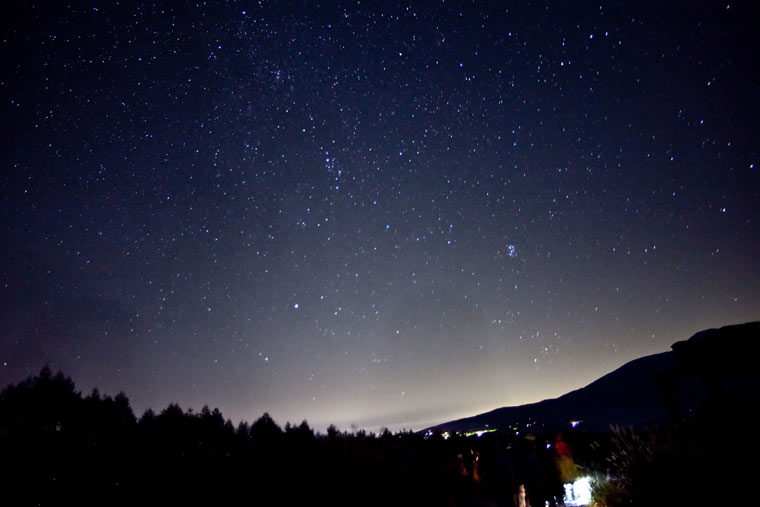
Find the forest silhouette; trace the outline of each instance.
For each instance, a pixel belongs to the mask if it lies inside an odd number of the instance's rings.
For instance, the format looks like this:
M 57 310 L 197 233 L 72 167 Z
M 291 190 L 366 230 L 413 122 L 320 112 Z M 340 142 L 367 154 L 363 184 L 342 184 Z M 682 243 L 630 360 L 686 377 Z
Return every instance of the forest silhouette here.
M 709 414 L 687 425 L 596 433 L 569 430 L 562 445 L 552 446 L 557 436 L 496 431 L 478 436 L 427 434 L 409 432 L 347 433 L 330 426 L 325 434 L 315 433 L 306 421 L 282 428 L 266 413 L 252 423 L 227 421 L 219 410 L 204 406 L 198 413 L 172 403 L 158 414 L 149 409 L 137 419 L 125 394 L 103 395 L 96 389 L 84 397 L 70 378 L 45 366 L 38 374 L 0 391 L 0 453 L 3 462 L 0 486 L 8 505 L 171 505 L 183 504 L 242 505 L 379 505 L 512 506 L 524 500 L 530 505 L 560 504 L 564 493 L 555 447 L 573 448 L 577 472 L 596 477 L 597 505 L 700 505 L 707 499 L 725 494 L 698 489 L 698 478 L 710 469 L 713 480 L 727 481 L 736 476 L 715 465 L 737 463 L 742 452 L 736 442 L 710 429 L 717 414 Z M 522 485 L 526 496 L 519 498 Z

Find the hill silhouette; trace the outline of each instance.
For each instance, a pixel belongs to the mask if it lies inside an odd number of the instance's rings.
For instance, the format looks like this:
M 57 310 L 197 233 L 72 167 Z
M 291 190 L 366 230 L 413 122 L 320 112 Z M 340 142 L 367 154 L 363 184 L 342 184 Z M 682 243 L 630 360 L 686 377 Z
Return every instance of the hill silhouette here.
M 760 321 L 700 331 L 687 340 L 674 343 L 671 351 L 647 356 L 631 361 L 586 386 L 556 398 L 519 406 L 499 408 L 485 413 L 432 426 L 422 431 L 465 432 L 492 429 L 552 432 L 569 428 L 572 421 L 580 421 L 579 426 L 590 431 L 608 431 L 611 425 L 639 427 L 670 422 L 680 422 L 700 412 L 710 403 L 731 403 L 737 406 L 760 406 L 760 372 L 756 365 L 760 348 Z
M 446 440 L 440 430 L 428 436 L 418 433 L 341 433 L 333 426 L 324 434 L 315 433 L 306 421 L 282 428 L 266 413 L 251 424 L 243 421 L 236 426 L 217 409 L 185 410 L 173 403 L 157 414 L 149 409 L 137 419 L 125 394 L 103 395 L 96 390 L 83 396 L 70 378 L 45 366 L 38 374 L 0 391 L 0 487 L 8 505 L 87 505 L 266 504 L 512 506 L 523 489 L 532 505 L 557 504 L 564 491 L 558 467 L 559 439 L 554 426 L 565 429 L 570 419 L 583 419 L 581 426 L 564 434 L 579 470 L 606 479 L 600 494 L 606 495 L 606 505 L 684 505 L 719 504 L 728 497 L 747 498 L 753 468 L 721 465 L 741 463 L 758 454 L 749 416 L 758 405 L 756 356 L 760 322 L 700 332 L 687 341 L 675 343 L 672 351 L 635 360 L 579 390 L 556 399 L 519 407 L 506 408 L 437 427 L 448 431 L 503 427 L 510 429 L 473 437 L 455 434 Z M 731 484 L 730 489 L 696 490 L 692 485 L 707 469 L 717 484 Z M 587 430 L 617 424 L 648 428 L 598 433 Z

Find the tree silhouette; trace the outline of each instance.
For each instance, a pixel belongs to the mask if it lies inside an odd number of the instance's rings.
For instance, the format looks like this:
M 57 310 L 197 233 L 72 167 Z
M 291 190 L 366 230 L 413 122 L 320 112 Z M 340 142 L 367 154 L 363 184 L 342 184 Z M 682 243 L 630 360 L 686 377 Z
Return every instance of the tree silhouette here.
M 553 501 L 552 467 L 540 435 L 531 440 L 496 432 L 476 439 L 457 435 L 445 441 L 440 433 L 427 438 L 414 432 L 394 433 L 384 428 L 378 436 L 361 430 L 350 434 L 330 425 L 324 435 L 316 434 L 305 419 L 299 425 L 286 424 L 284 431 L 267 412 L 251 424 L 242 421 L 236 427 L 217 409 L 204 406 L 197 413 L 172 402 L 157 414 L 149 408 L 137 419 L 124 392 L 110 396 L 94 389 L 83 398 L 70 378 L 45 366 L 39 374 L 0 391 L 0 454 L 3 458 L 0 486 L 7 498 L 23 496 L 31 504 L 90 504 L 129 505 L 145 503 L 144 491 L 151 491 L 151 502 L 158 504 L 228 504 L 246 496 L 275 498 L 279 505 L 298 505 L 317 502 L 332 505 L 470 505 L 508 504 L 518 484 L 525 484 L 531 498 Z M 681 470 L 694 470 L 698 465 L 739 455 L 724 451 L 717 441 L 714 447 L 676 455 Z M 676 449 L 687 449 L 687 438 L 698 433 L 684 432 Z M 663 474 L 669 468 L 659 462 Z

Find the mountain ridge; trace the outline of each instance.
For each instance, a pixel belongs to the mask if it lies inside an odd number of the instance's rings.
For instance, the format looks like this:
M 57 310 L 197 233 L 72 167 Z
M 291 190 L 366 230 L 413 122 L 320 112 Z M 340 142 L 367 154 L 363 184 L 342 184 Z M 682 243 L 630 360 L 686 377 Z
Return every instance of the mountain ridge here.
M 608 431 L 612 425 L 638 427 L 684 420 L 703 410 L 707 403 L 722 396 L 743 402 L 759 401 L 756 386 L 760 385 L 760 375 L 753 366 L 760 341 L 760 321 L 708 329 L 696 333 L 687 340 L 675 342 L 668 351 L 641 357 L 628 362 L 585 386 L 558 397 L 518 406 L 502 407 L 484 413 L 431 426 L 421 431 L 459 432 L 464 433 L 488 429 L 520 431 L 560 431 L 571 427 L 573 420 L 584 429 L 592 431 Z

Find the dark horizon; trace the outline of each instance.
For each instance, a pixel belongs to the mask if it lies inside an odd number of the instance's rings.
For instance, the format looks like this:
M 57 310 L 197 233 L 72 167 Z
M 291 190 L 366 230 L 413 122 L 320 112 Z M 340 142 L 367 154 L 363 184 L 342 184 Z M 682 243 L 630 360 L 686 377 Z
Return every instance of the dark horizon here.
M 404 417 L 406 422 L 395 424 L 386 417 L 382 422 L 374 421 L 363 421 L 352 422 L 348 428 L 329 422 L 317 425 L 309 424 L 317 436 L 324 435 L 330 427 L 351 434 L 361 431 L 380 435 L 387 431 L 396 432 L 418 432 L 430 428 L 440 428 L 466 421 L 475 421 L 504 410 L 544 404 L 584 391 L 592 386 L 597 385 L 605 379 L 611 377 L 634 364 L 640 364 L 653 358 L 658 358 L 672 353 L 671 350 L 634 359 L 594 380 L 588 384 L 579 388 L 568 391 L 554 398 L 547 398 L 530 402 L 517 406 L 494 407 L 485 412 L 470 414 L 461 419 L 451 420 L 432 419 L 428 420 L 421 419 L 419 413 L 415 413 L 413 417 Z M 752 332 L 760 326 L 760 321 L 723 326 L 699 331 L 687 339 L 680 340 L 673 345 L 691 342 L 700 337 L 713 332 L 732 342 L 728 346 L 731 351 L 721 354 L 724 359 L 735 354 L 737 345 L 747 347 L 743 352 L 754 354 L 757 344 L 751 341 L 753 337 Z M 175 406 L 189 414 L 199 415 L 202 411 L 214 409 L 224 416 L 217 406 L 210 402 L 204 403 L 202 409 L 195 407 L 183 407 L 174 402 L 170 402 L 166 407 L 146 407 L 141 411 L 134 411 L 135 418 L 145 417 L 149 413 L 158 414 Z M 97 395 L 109 398 L 124 396 L 129 400 L 129 394 L 120 389 L 117 393 L 102 392 L 95 386 L 88 393 L 80 389 L 76 391 L 83 397 Z M 665 422 L 665 407 L 661 392 L 658 388 L 651 400 L 652 405 L 657 405 L 663 411 L 657 425 Z M 269 412 L 265 411 L 259 416 L 251 420 L 243 419 L 235 421 L 228 417 L 223 418 L 237 427 L 242 424 L 251 424 L 263 418 L 271 418 Z M 20 383 L 28 382 L 32 379 L 53 375 L 49 364 L 45 364 L 38 373 L 30 375 Z M 299 421 L 277 421 L 273 419 L 274 423 L 283 429 L 310 422 L 306 419 Z M 653 370 L 643 377 L 634 377 L 627 379 L 635 383 L 642 382 L 647 385 L 652 379 L 648 376 L 657 372 Z M 607 422 L 599 426 L 597 421 L 593 426 L 593 431 L 607 430 L 612 426 L 620 424 Z M 562 430 L 553 426 L 557 423 L 553 423 L 541 431 L 548 434 Z M 494 428 L 494 425 L 476 423 L 477 429 Z M 64 376 L 68 379 L 72 379 L 59 369 L 55 374 L 57 377 Z M 718 344 L 714 337 L 710 345 L 711 349 Z M 1 389 L 12 388 L 17 384 L 11 383 Z M 641 424 L 623 424 L 623 426 L 637 427 Z M 566 417 L 561 424 L 571 421 L 572 417 Z M 587 424 L 583 424 L 583 429 L 588 431 L 591 427 Z M 614 381 L 612 385 L 613 389 L 619 381 Z M 407 422 L 416 418 L 416 423 Z M 695 413 L 700 413 L 702 408 Z M 470 427 L 467 431 L 474 430 Z M 635 375 L 641 375 L 640 371 Z M 649 424 L 655 424 L 654 420 Z M 751 340 L 745 342 L 741 340 Z
M 80 505 L 124 504 L 229 503 L 252 497 L 273 500 L 282 505 L 301 505 L 307 502 L 334 505 L 407 505 L 491 506 L 545 505 L 602 505 L 609 506 L 735 503 L 748 496 L 752 469 L 714 465 L 718 463 L 742 463 L 757 453 L 757 444 L 747 437 L 754 429 L 747 417 L 758 404 L 757 379 L 755 364 L 760 322 L 707 330 L 674 345 L 673 351 L 636 360 L 580 393 L 538 411 L 530 407 L 523 413 L 482 414 L 477 421 L 452 421 L 449 425 L 424 432 L 342 432 L 332 426 L 318 433 L 306 422 L 279 426 L 267 413 L 250 423 L 234 424 L 216 409 L 184 410 L 176 404 L 136 417 L 124 392 L 111 397 L 95 391 L 83 396 L 70 378 L 45 366 L 38 375 L 0 390 L 0 448 L 6 464 L 0 483 L 8 497 L 23 504 L 44 505 L 74 501 Z M 694 488 L 694 477 L 709 467 L 720 488 Z M 652 406 L 668 405 L 666 418 Z M 580 425 L 566 423 L 575 415 L 581 415 Z M 659 413 L 653 420 L 642 412 Z M 620 419 L 620 407 L 629 415 Z
M 657 353 L 701 330 L 760 319 L 758 112 L 760 108 L 758 9 L 754 2 L 695 2 L 686 7 L 635 2 L 525 3 L 497 6 L 448 1 L 377 7 L 354 2 L 195 5 L 173 1 L 156 4 L 7 3 L 0 7 L 0 129 L 0 385 L 18 382 L 48 364 L 69 374 L 82 391 L 127 392 L 136 412 L 177 403 L 184 408 L 214 404 L 230 419 L 254 421 L 266 411 L 279 423 L 307 421 L 316 428 L 420 426 L 562 395 L 589 383 L 633 359 Z

